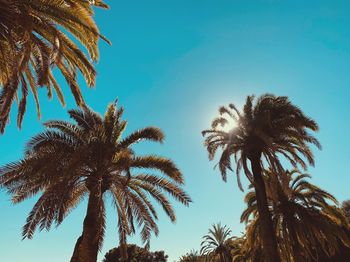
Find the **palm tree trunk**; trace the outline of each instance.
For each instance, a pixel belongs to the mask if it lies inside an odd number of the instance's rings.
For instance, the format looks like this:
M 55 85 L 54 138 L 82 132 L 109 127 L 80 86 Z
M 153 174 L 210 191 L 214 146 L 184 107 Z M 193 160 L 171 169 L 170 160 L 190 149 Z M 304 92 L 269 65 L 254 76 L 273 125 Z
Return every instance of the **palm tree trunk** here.
M 98 253 L 99 246 L 100 232 L 98 225 L 102 215 L 101 212 L 102 199 L 102 195 L 100 190 L 98 191 L 99 187 L 95 187 L 95 192 L 90 192 L 89 198 L 88 202 L 87 213 L 84 220 L 83 226 L 83 230 L 82 234 L 78 239 L 76 243 L 72 257 L 70 262 L 96 262 Z
M 253 173 L 254 181 L 254 185 L 256 196 L 257 204 L 259 215 L 259 225 L 263 251 L 264 257 L 264 261 L 269 262 L 279 262 L 281 261 L 278 253 L 276 237 L 272 222 L 271 215 L 268 207 L 266 191 L 264 180 L 262 174 L 262 170 L 260 162 L 260 153 L 252 159 L 250 159 Z
M 127 246 L 126 242 L 126 238 L 124 235 L 120 242 L 121 257 L 121 261 L 123 261 L 123 262 L 128 260 Z

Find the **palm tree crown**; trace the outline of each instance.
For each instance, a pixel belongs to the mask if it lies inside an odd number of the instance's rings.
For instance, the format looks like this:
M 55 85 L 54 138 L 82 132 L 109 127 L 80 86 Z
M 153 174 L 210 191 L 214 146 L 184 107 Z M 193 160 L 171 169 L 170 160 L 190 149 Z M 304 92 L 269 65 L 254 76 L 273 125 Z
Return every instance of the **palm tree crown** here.
M 218 149 L 223 149 L 218 164 L 223 180 L 226 181 L 227 177 L 227 170 L 232 170 L 231 159 L 233 156 L 236 163 L 236 172 L 239 189 L 243 190 L 240 180 L 240 170 L 243 169 L 245 174 L 248 178 L 255 189 L 260 222 L 261 237 L 263 244 L 264 256 L 274 262 L 280 262 L 280 256 L 278 250 L 276 237 L 272 234 L 273 228 L 271 217 L 268 207 L 266 192 L 262 171 L 265 163 L 276 174 L 281 174 L 283 169 L 279 157 L 284 156 L 295 168 L 299 165 L 306 170 L 306 161 L 313 165 L 314 163 L 313 155 L 309 147 L 309 143 L 313 144 L 320 148 L 320 144 L 315 137 L 308 133 L 308 130 L 317 131 L 318 127 L 315 121 L 305 116 L 301 110 L 290 102 L 287 97 L 277 97 L 270 94 L 266 94 L 259 97 L 254 104 L 254 96 L 248 96 L 242 112 L 237 109 L 235 105 L 231 104 L 227 107 L 224 106 L 219 109 L 220 116 L 212 121 L 212 129 L 202 131 L 203 136 L 206 136 L 204 144 L 209 154 L 209 159 L 212 161 Z M 230 120 L 236 121 L 236 125 L 228 131 L 223 130 L 219 127 L 227 126 Z M 252 168 L 249 168 L 247 162 L 249 160 Z
M 269 202 L 269 207 L 272 213 L 275 230 L 278 240 L 280 250 L 284 261 L 318 261 L 318 257 L 324 255 L 331 256 L 336 253 L 341 243 L 350 246 L 350 241 L 347 235 L 347 221 L 341 210 L 337 207 L 338 203 L 336 199 L 331 194 L 308 182 L 306 179 L 311 177 L 307 174 L 303 174 L 297 170 L 287 171 L 281 176 L 278 185 L 270 178 L 274 175 L 269 171 L 265 171 L 265 176 Z M 246 195 L 245 200 L 247 204 L 247 208 L 242 214 L 241 221 L 248 224 L 247 231 L 247 244 L 250 248 L 245 247 L 250 251 L 252 257 L 254 257 L 254 253 L 260 249 L 259 244 L 260 239 L 257 220 L 258 215 L 255 192 L 251 191 Z
M 272 170 L 280 170 L 281 166 L 278 155 L 279 154 L 287 158 L 295 168 L 298 164 L 306 169 L 305 157 L 312 166 L 314 163 L 313 155 L 307 143 L 311 143 L 315 145 L 319 148 L 321 147 L 317 139 L 307 132 L 308 129 L 314 131 L 318 131 L 318 126 L 315 121 L 305 116 L 300 109 L 290 103 L 287 97 L 279 97 L 269 94 L 265 94 L 258 98 L 255 104 L 253 104 L 254 96 L 248 96 L 242 112 L 239 111 L 233 103 L 227 107 L 223 106 L 219 109 L 220 116 L 212 121 L 212 128 L 201 133 L 206 137 L 204 145 L 208 148 L 209 158 L 212 161 L 217 151 L 220 147 L 223 150 L 218 164 L 223 180 L 226 181 L 227 177 L 227 169 L 232 171 L 231 158 L 233 155 L 237 165 L 236 170 L 239 188 L 243 190 L 239 177 L 242 167 L 249 180 L 253 183 L 252 173 L 247 164 L 247 159 L 252 160 L 262 155 Z M 232 120 L 237 124 L 228 131 L 225 131 L 221 128 L 229 124 Z
M 27 144 L 24 159 L 4 166 L 0 171 L 0 184 L 6 187 L 13 198 L 13 203 L 18 203 L 40 192 L 41 196 L 30 213 L 23 229 L 23 238 L 31 238 L 38 225 L 40 229 L 49 229 L 53 223 L 59 225 L 71 210 L 75 208 L 84 197 L 88 197 L 88 208 L 84 223 L 83 233 L 77 243 L 72 261 L 92 261 L 103 241 L 105 222 L 105 207 L 104 203 L 107 196 L 111 197 L 118 214 L 118 225 L 121 245 L 125 245 L 127 235 L 135 233 L 135 226 L 141 227 L 142 241 L 148 242 L 152 232 L 158 235 L 158 228 L 156 223 L 157 213 L 149 196 L 159 203 L 173 222 L 176 218 L 174 210 L 165 193 L 171 196 L 183 204 L 188 205 L 192 199 L 180 188 L 184 181 L 181 172 L 170 159 L 154 155 L 137 156 L 131 146 L 143 140 L 162 142 L 165 137 L 159 128 L 147 127 L 122 138 L 127 122 L 121 119 L 123 108 L 117 109 L 115 104 L 111 104 L 108 108 L 104 118 L 87 108 L 83 110 L 70 110 L 69 115 L 77 123 L 72 123 L 64 121 L 50 121 L 44 124 L 49 129 L 33 138 Z M 89 246 L 89 252 L 80 250 Z M 146 172 L 153 170 L 159 171 L 155 173 Z M 90 254 L 92 249 L 95 254 Z
M 230 252 L 228 246 L 228 242 L 231 232 L 232 231 L 225 226 L 223 226 L 219 223 L 214 225 L 209 230 L 208 234 L 204 236 L 201 244 L 201 248 L 200 253 L 207 256 L 211 261 L 217 261 L 214 259 L 220 258 L 220 261 L 226 262 L 230 262 Z
M 245 234 L 244 236 L 238 237 L 232 237 L 228 242 L 229 247 L 232 258 L 232 262 L 249 262 L 253 261 L 246 250 L 251 248 L 248 245 Z M 254 243 L 250 243 L 248 244 L 252 244 Z
M 29 88 L 34 95 L 39 119 L 40 117 L 40 110 L 38 94 L 38 87 L 46 86 L 48 97 L 51 98 L 54 90 L 62 104 L 65 104 L 62 92 L 53 74 L 53 66 L 57 67 L 64 77 L 70 88 L 78 105 L 82 106 L 84 102 L 76 78 L 76 70 L 80 70 L 89 86 L 94 86 L 96 73 L 90 59 L 95 62 L 98 58 L 98 40 L 100 36 L 99 31 L 93 19 L 92 5 L 108 8 L 101 0 L 92 1 L 80 0 L 0 0 L 0 85 L 2 89 L 0 96 L 0 131 L 4 132 L 5 127 L 9 120 L 9 116 L 13 101 L 21 95 L 18 112 L 17 123 L 20 128 L 26 107 Z M 88 57 L 71 38 L 69 34 L 73 36 L 79 43 L 87 49 Z

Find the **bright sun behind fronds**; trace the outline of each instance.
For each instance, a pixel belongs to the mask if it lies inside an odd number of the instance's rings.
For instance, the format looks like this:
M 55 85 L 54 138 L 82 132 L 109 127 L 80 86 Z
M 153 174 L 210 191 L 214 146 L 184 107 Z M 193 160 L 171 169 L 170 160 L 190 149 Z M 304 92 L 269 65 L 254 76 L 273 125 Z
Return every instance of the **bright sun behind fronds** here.
M 236 127 L 237 127 L 237 125 L 236 121 L 229 117 L 226 117 L 226 118 L 228 122 L 223 126 L 219 125 L 218 128 L 218 129 L 223 131 L 225 132 L 229 132 Z

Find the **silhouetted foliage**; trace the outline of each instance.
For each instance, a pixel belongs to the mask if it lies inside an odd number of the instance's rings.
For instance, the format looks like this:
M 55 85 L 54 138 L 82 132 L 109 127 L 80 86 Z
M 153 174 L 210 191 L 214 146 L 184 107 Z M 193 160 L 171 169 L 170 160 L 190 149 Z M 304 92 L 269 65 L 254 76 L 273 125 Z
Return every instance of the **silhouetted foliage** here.
M 207 234 L 202 238 L 203 240 L 201 244 L 201 248 L 200 253 L 206 256 L 206 260 L 214 262 L 218 260 L 218 259 L 223 262 L 229 262 L 232 260 L 229 248 L 228 242 L 231 232 L 232 231 L 225 226 L 223 226 L 219 222 L 218 224 L 214 224 Z
M 83 262 L 96 261 L 97 253 L 103 242 L 105 227 L 105 200 L 109 197 L 117 211 L 120 245 L 125 246 L 127 235 L 135 233 L 138 226 L 141 231 L 141 238 L 146 244 L 150 239 L 151 233 L 158 234 L 157 213 L 149 198 L 160 204 L 169 218 L 174 222 L 176 218 L 172 205 L 168 199 L 168 195 L 186 206 L 192 201 L 181 187 L 184 182 L 182 173 L 170 159 L 154 155 L 146 155 L 138 156 L 131 146 L 144 140 L 163 142 L 164 136 L 160 129 L 153 127 L 147 127 L 134 132 L 127 137 L 122 138 L 127 122 L 121 119 L 124 108 L 117 108 L 116 104 L 111 104 L 108 108 L 104 117 L 87 108 L 83 110 L 70 110 L 69 115 L 76 123 L 61 121 L 50 121 L 45 124 L 47 130 L 31 139 L 26 146 L 25 155 L 22 160 L 3 166 L 0 170 L 0 184 L 8 189 L 8 193 L 12 195 L 12 202 L 18 203 L 36 194 L 41 193 L 40 197 L 31 211 L 23 228 L 23 238 L 32 238 L 36 228 L 49 230 L 53 223 L 60 225 L 64 219 L 81 201 L 84 197 L 88 197 L 87 213 L 83 225 L 83 232 L 76 244 L 71 262 Z M 153 170 L 159 171 L 154 175 Z
M 168 257 L 165 253 L 164 251 L 159 251 L 151 252 L 144 248 L 142 248 L 132 244 L 127 246 L 127 250 L 128 258 L 127 260 L 122 260 L 121 248 L 120 247 L 109 250 L 105 255 L 103 262 L 117 262 L 121 261 L 130 262 L 166 262 Z
M 271 211 L 274 225 L 274 233 L 277 237 L 279 250 L 283 261 L 291 261 L 292 257 L 296 261 L 319 261 L 319 257 L 334 257 L 342 245 L 346 245 L 350 248 L 350 240 L 347 233 L 348 223 L 340 209 L 336 206 L 337 201 L 332 195 L 307 181 L 310 176 L 306 174 L 302 174 L 295 170 L 291 172 L 286 171 L 284 175 L 279 175 L 277 181 L 272 178 L 276 175 L 269 171 L 265 171 L 265 178 L 269 207 Z M 248 224 L 245 250 L 250 258 L 254 258 L 256 253 L 260 253 L 261 243 L 261 239 L 259 231 L 258 213 L 255 192 L 251 191 L 246 195 L 245 200 L 248 206 L 242 215 L 241 220 Z
M 280 161 L 280 156 L 284 157 L 295 167 L 300 166 L 306 170 L 307 162 L 312 165 L 314 164 L 313 155 L 308 145 L 310 143 L 320 148 L 319 142 L 307 130 L 315 131 L 319 130 L 316 122 L 304 115 L 302 111 L 291 103 L 287 97 L 281 97 L 268 94 L 260 96 L 255 102 L 253 96 L 248 96 L 242 112 L 239 111 L 235 105 L 231 104 L 227 107 L 223 106 L 219 109 L 220 116 L 213 120 L 211 128 L 202 132 L 205 137 L 204 145 L 206 146 L 210 160 L 213 160 L 218 148 L 222 150 L 218 165 L 224 182 L 227 178 L 227 170 L 233 171 L 231 164 L 231 157 L 237 163 L 236 172 L 238 185 L 243 191 L 239 176 L 241 168 L 255 189 L 260 223 L 261 239 L 265 256 L 273 262 L 280 261 L 278 251 L 276 236 L 272 234 L 273 228 L 271 216 L 268 207 L 266 192 L 262 171 L 265 164 L 278 175 L 282 169 L 282 165 Z M 236 122 L 236 126 L 234 126 L 228 131 L 221 129 L 230 123 L 230 120 Z M 251 168 L 247 167 L 250 160 Z

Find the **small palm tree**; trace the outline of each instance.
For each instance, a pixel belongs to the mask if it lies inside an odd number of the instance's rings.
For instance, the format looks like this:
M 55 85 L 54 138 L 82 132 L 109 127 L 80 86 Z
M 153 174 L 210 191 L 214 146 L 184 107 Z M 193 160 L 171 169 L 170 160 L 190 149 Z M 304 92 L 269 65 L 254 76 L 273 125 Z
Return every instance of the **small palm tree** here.
M 308 133 L 308 130 L 317 131 L 318 127 L 314 121 L 303 114 L 301 110 L 290 102 L 287 97 L 279 97 L 269 94 L 265 94 L 258 98 L 254 104 L 254 96 L 248 96 L 242 112 L 237 109 L 235 105 L 231 104 L 227 107 L 221 107 L 219 110 L 220 116 L 212 121 L 212 128 L 201 133 L 206 136 L 204 145 L 206 146 L 209 154 L 209 159 L 213 160 L 218 149 L 223 149 L 218 164 L 223 180 L 226 181 L 227 177 L 227 170 L 232 171 L 231 162 L 233 156 L 237 166 L 236 171 L 239 186 L 243 191 L 239 176 L 240 170 L 243 169 L 245 174 L 253 185 L 255 190 L 259 215 L 261 235 L 261 239 L 265 256 L 272 262 L 280 261 L 278 251 L 276 237 L 272 234 L 273 226 L 268 206 L 265 185 L 262 172 L 265 163 L 273 170 L 275 174 L 280 174 L 282 169 L 280 161 L 280 156 L 284 157 L 294 166 L 300 165 L 302 168 L 306 168 L 306 161 L 313 165 L 314 163 L 313 155 L 308 145 L 310 143 L 315 145 L 320 148 L 320 144 L 313 136 Z M 220 127 L 229 125 L 232 119 L 237 125 L 231 127 L 229 131 L 225 131 Z M 250 160 L 251 168 L 247 165 Z
M 214 261 L 218 258 L 223 262 L 229 262 L 231 259 L 229 247 L 228 242 L 231 232 L 232 231 L 225 226 L 223 226 L 219 223 L 213 225 L 211 230 L 210 228 L 208 234 L 204 236 L 201 244 L 201 248 L 200 253 L 206 256 L 209 261 Z
M 318 261 L 318 257 L 325 255 L 330 257 L 336 253 L 341 243 L 350 247 L 350 240 L 347 235 L 348 222 L 341 211 L 337 206 L 337 201 L 332 195 L 307 181 L 310 176 L 295 170 L 291 172 L 286 171 L 277 184 L 270 178 L 274 176 L 270 171 L 265 171 L 269 207 L 273 215 L 272 219 L 275 226 L 274 232 L 277 236 L 280 250 L 282 255 L 283 261 Z M 256 243 L 251 249 L 259 250 L 260 235 L 259 230 L 260 225 L 257 221 L 258 216 L 255 192 L 251 191 L 246 196 L 247 209 L 242 213 L 241 221 L 248 224 L 247 235 L 247 242 Z
M 81 202 L 84 197 L 88 197 L 87 211 L 83 225 L 83 231 L 76 244 L 71 262 L 96 262 L 98 250 L 102 245 L 105 227 L 105 203 L 107 196 L 111 199 L 117 211 L 120 244 L 126 257 L 126 236 L 136 232 L 136 225 L 141 228 L 141 238 L 147 244 L 152 232 L 158 235 L 158 228 L 156 223 L 157 213 L 149 197 L 159 203 L 172 221 L 176 220 L 175 212 L 165 193 L 167 193 L 181 203 L 187 205 L 191 202 L 190 198 L 180 187 L 185 182 L 180 171 L 170 159 L 154 155 L 138 156 L 131 146 L 143 140 L 162 142 L 165 137 L 159 128 L 147 127 L 122 138 L 127 122 L 122 120 L 123 107 L 118 109 L 115 104 L 110 104 L 104 117 L 87 108 L 83 110 L 69 110 L 69 116 L 74 119 L 75 123 L 63 121 L 50 121 L 45 124 L 47 130 L 31 139 L 27 145 L 24 158 L 20 161 L 9 164 L 0 169 L 0 185 L 5 186 L 12 195 L 12 202 L 18 203 L 36 194 L 41 193 L 40 197 L 27 218 L 27 222 L 23 228 L 23 238 L 32 238 L 36 228 L 45 229 L 50 229 L 53 223 L 61 224 L 65 217 Z M 160 171 L 154 174 L 149 172 L 153 170 Z
M 40 108 L 38 96 L 38 88 L 46 85 L 48 97 L 52 98 L 54 90 L 63 106 L 65 103 L 61 89 L 56 80 L 53 71 L 53 67 L 57 67 L 64 77 L 70 88 L 78 105 L 85 105 L 76 78 L 77 69 L 81 72 L 89 86 L 94 86 L 96 73 L 92 61 L 98 60 L 98 40 L 101 36 L 93 18 L 92 5 L 108 8 L 101 0 L 88 1 L 82 0 L 0 0 L 0 86 L 2 90 L 0 94 L 0 131 L 3 132 L 8 122 L 13 101 L 21 94 L 18 112 L 17 123 L 20 128 L 26 108 L 27 98 L 30 89 L 34 96 L 39 117 L 40 119 Z M 89 58 L 85 53 L 76 42 L 77 42 L 88 50 Z M 74 37 L 78 41 L 74 41 L 70 35 Z

